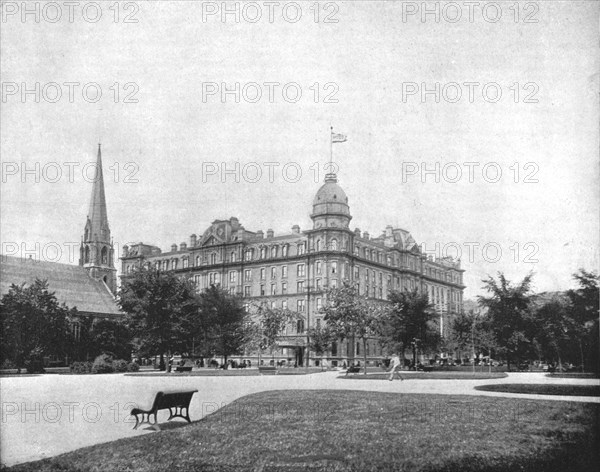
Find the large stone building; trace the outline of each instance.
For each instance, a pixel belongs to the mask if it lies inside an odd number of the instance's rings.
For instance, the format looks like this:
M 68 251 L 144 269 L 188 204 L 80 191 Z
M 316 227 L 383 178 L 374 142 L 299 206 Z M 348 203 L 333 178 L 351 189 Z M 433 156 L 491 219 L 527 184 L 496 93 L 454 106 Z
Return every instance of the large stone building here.
M 124 277 L 137 267 L 145 266 L 190 276 L 200 291 L 214 283 L 243 297 L 248 302 L 265 303 L 272 307 L 287 308 L 301 314 L 303 319 L 286 330 L 279 358 L 301 365 L 308 361 L 306 329 L 322 324 L 323 316 L 319 312 L 328 288 L 339 286 L 345 281 L 356 285 L 361 293 L 377 299 L 385 299 L 391 289 L 418 289 L 427 292 L 439 315 L 439 329 L 445 333 L 448 317 L 462 310 L 463 294 L 463 271 L 459 263 L 448 259 L 435 260 L 422 254 L 418 245 L 408 231 L 388 226 L 380 235 L 373 237 L 359 229 L 349 230 L 351 216 L 346 192 L 338 185 L 336 174 L 328 174 L 313 201 L 312 228 L 304 231 L 294 225 L 290 234 L 275 235 L 273 231 L 247 231 L 235 216 L 227 220 L 216 220 L 201 236 L 191 235 L 188 241 L 172 245 L 170 251 L 164 253 L 157 247 L 141 243 L 123 247 L 122 272 Z M 335 345 L 327 357 L 335 365 L 362 353 L 362 345 L 345 341 Z M 375 339 L 369 341 L 366 353 L 371 360 L 381 359 L 385 354 Z

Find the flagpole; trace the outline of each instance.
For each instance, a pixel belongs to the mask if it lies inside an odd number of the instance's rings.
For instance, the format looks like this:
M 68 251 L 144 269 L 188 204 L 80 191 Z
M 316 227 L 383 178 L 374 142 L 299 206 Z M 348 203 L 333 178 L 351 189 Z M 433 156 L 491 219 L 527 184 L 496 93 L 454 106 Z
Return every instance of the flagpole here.
M 331 169 L 332 161 L 332 153 L 333 145 L 332 147 L 333 141 L 333 128 L 334 127 L 330 126 L 330 167 Z

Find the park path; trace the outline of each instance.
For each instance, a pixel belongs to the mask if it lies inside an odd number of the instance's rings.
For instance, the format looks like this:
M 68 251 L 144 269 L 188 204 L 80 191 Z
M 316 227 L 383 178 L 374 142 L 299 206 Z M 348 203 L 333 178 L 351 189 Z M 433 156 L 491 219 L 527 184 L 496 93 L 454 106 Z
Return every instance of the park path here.
M 243 396 L 268 390 L 327 389 L 407 393 L 467 395 L 600 403 L 600 397 L 573 397 L 507 394 L 474 390 L 474 386 L 499 383 L 553 383 L 587 385 L 600 385 L 599 379 L 571 379 L 549 378 L 540 373 L 516 373 L 500 379 L 476 380 L 442 380 L 410 379 L 410 373 L 405 374 L 407 381 L 357 380 L 338 380 L 339 372 L 326 372 L 309 375 L 233 376 L 125 375 L 121 374 L 89 375 L 50 375 L 0 378 L 0 398 L 2 405 L 2 416 L 0 426 L 0 455 L 2 463 L 8 466 L 52 456 L 108 441 L 150 433 L 147 429 L 134 430 L 128 413 L 134 406 L 149 407 L 157 390 L 198 389 L 190 407 L 190 415 L 193 420 L 198 420 Z M 163 411 L 159 416 L 159 423 L 167 420 Z

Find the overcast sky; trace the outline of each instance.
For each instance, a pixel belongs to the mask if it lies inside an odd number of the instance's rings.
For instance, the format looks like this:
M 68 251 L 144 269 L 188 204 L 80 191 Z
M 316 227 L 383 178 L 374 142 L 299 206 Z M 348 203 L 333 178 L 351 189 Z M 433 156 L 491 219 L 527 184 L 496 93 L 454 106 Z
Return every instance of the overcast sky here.
M 485 7 L 429 2 L 432 13 L 422 16 L 421 2 L 321 2 L 316 16 L 314 2 L 281 3 L 277 6 L 239 3 L 239 24 L 232 13 L 221 17 L 220 2 L 161 1 L 120 3 L 100 2 L 100 10 L 83 2 L 71 12 L 62 2 L 48 7 L 41 1 L 39 23 L 33 13 L 23 17 L 19 2 L 4 4 L 1 31 L 2 102 L 1 121 L 2 173 L 1 208 L 1 238 L 5 254 L 21 244 L 48 260 L 54 258 L 54 244 L 64 247 L 61 262 L 78 263 L 65 248 L 81 239 L 92 185 L 93 169 L 84 177 L 84 165 L 94 161 L 98 142 L 102 142 L 109 220 L 115 244 L 144 241 L 167 250 L 172 243 L 188 242 L 191 233 L 203 233 L 213 220 L 237 216 L 248 231 L 273 229 L 276 234 L 288 233 L 294 224 L 309 230 L 312 200 L 323 179 L 330 152 L 329 127 L 347 135 L 347 142 L 332 147 L 340 184 L 347 193 L 353 219 L 350 225 L 377 237 L 388 224 L 408 230 L 426 250 L 456 256 L 460 247 L 468 299 L 481 293 L 481 279 L 502 270 L 511 279 L 519 279 L 534 270 L 536 291 L 567 289 L 573 285 L 570 275 L 580 267 L 597 269 L 599 240 L 598 91 L 598 2 L 501 2 Z M 234 94 L 220 95 L 223 84 L 232 89 L 239 83 L 239 104 Z M 421 94 L 423 87 L 435 91 L 436 83 L 440 93 Z M 34 92 L 23 96 L 23 84 Z M 98 86 L 103 96 L 96 101 Z

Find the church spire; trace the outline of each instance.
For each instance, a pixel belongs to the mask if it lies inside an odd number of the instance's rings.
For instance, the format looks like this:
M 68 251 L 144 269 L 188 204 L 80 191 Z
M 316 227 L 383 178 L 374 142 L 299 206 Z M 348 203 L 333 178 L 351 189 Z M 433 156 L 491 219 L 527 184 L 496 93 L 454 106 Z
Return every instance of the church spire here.
M 96 165 L 96 172 L 91 195 L 88 217 L 90 224 L 90 231 L 88 235 L 88 240 L 105 242 L 110 243 L 110 233 L 108 223 L 107 211 L 103 175 L 101 149 L 101 144 L 98 144 L 98 149 Z
M 80 249 L 80 259 L 79 264 L 87 269 L 91 277 L 98 280 L 102 280 L 113 294 L 116 292 L 116 283 L 114 263 L 114 251 L 108 222 L 107 211 L 102 165 L 101 144 L 98 144 L 98 150 L 96 164 L 96 172 L 93 184 L 90 204 L 85 226 L 83 239 Z

